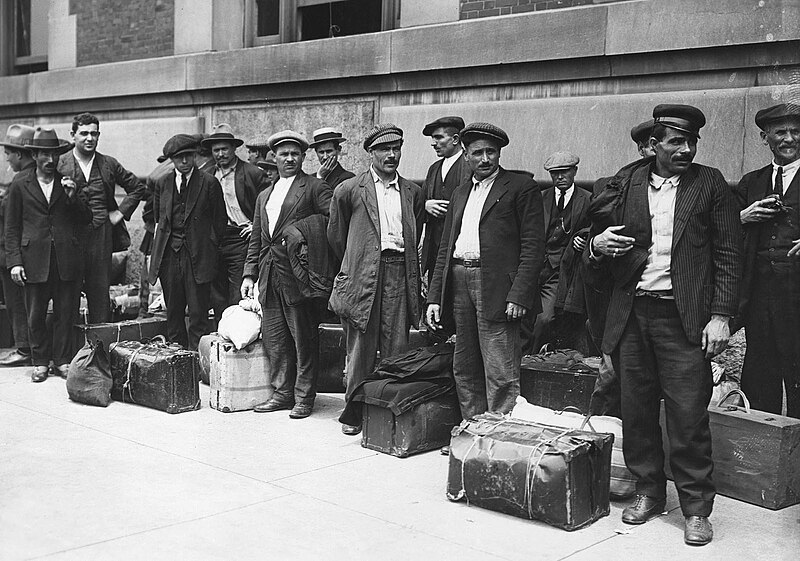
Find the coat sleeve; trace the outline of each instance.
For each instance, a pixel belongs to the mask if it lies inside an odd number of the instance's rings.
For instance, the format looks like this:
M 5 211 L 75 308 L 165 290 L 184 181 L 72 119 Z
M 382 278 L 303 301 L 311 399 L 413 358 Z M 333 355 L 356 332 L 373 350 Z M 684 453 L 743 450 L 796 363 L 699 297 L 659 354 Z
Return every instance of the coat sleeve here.
M 736 202 L 735 197 L 721 174 L 718 170 L 712 169 L 713 206 L 711 212 L 711 220 L 713 231 L 714 293 L 711 304 L 711 313 L 733 316 L 737 313 L 741 272 L 741 228 L 739 216 L 739 207 Z
M 451 233 L 453 226 L 454 204 L 455 192 L 446 212 L 442 237 L 439 247 L 433 274 L 428 290 L 427 301 L 428 304 L 440 304 L 442 298 L 444 269 L 448 253 L 451 249 L 451 244 L 455 243 L 451 239 Z
M 327 230 L 327 236 L 329 244 L 338 261 L 341 262 L 345 253 L 352 210 L 350 180 L 346 181 L 338 185 L 334 191 L 330 203 L 330 217 Z
M 526 178 L 524 184 L 518 193 L 516 207 L 520 236 L 520 251 L 519 266 L 506 301 L 522 305 L 527 308 L 531 307 L 532 295 L 537 291 L 539 275 L 544 262 L 545 236 L 543 205 L 541 193 L 537 184 L 534 180 Z
M 261 251 L 261 228 L 262 214 L 264 211 L 264 198 L 260 194 L 256 200 L 255 204 L 252 233 L 251 233 L 248 245 L 248 249 L 243 272 L 243 277 L 257 278 L 259 273 L 259 259 Z
M 15 266 L 22 266 L 22 261 L 20 248 L 21 244 L 22 226 L 22 201 L 19 183 L 13 180 L 10 186 L 9 185 L 5 209 L 5 229 L 4 233 L 5 237 L 6 265 L 9 270 Z
M 333 190 L 327 182 L 320 180 L 315 182 L 313 189 L 313 197 L 314 209 L 316 214 L 321 214 L 327 217 L 330 216 L 330 213 Z
M 211 207 L 213 224 L 212 225 L 217 237 L 218 245 L 223 240 L 227 224 L 228 217 L 221 186 L 218 180 L 214 177 L 209 175 L 209 195 L 210 199 L 209 203 Z
M 135 210 L 141 201 L 145 199 L 146 195 L 146 186 L 137 176 L 125 168 L 115 159 L 110 159 L 110 163 L 112 168 L 114 181 L 123 188 L 126 193 L 125 197 L 119 205 L 119 209 L 125 218 L 125 220 L 130 220 Z M 112 191 L 112 197 L 114 196 Z
M 425 202 L 426 200 L 424 190 L 420 188 L 415 189 L 414 203 L 413 207 L 414 211 L 416 230 L 416 240 L 415 240 L 417 247 L 419 246 L 422 236 L 423 227 L 426 221 Z

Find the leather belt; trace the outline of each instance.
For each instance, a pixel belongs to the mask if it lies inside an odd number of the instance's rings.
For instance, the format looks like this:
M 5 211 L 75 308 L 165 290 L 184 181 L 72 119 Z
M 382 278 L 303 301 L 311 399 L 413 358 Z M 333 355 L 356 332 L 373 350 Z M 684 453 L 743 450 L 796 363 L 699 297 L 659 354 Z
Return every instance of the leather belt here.
M 452 258 L 452 262 L 457 265 L 460 265 L 466 268 L 480 268 L 481 266 L 480 259 L 470 259 Z
M 388 263 L 393 263 L 404 262 L 405 258 L 404 254 L 396 251 L 388 250 L 383 250 L 381 253 L 381 261 Z
M 647 297 L 657 299 L 674 300 L 673 292 L 672 290 L 658 291 L 652 291 L 637 289 L 634 296 L 641 297 Z

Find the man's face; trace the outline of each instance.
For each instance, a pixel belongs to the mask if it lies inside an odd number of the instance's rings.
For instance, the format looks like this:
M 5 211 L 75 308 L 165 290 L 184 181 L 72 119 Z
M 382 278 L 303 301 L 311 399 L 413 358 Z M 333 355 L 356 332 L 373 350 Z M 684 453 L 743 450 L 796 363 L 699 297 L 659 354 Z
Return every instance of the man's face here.
M 277 168 L 269 167 L 265 169 L 265 172 L 269 181 L 273 182 L 273 183 L 278 179 L 279 175 Z
M 184 175 L 190 173 L 195 166 L 195 160 L 196 156 L 195 152 L 183 152 L 170 158 L 178 172 Z
M 279 175 L 284 178 L 291 177 L 297 174 L 301 169 L 305 154 L 301 151 L 301 147 L 297 144 L 293 142 L 285 142 L 276 147 L 275 154 Z
M 216 163 L 218 167 L 227 169 L 233 165 L 235 158 L 235 148 L 232 143 L 226 142 L 214 142 L 211 146 L 211 151 Z
M 761 139 L 768 145 L 774 156 L 775 162 L 780 165 L 790 164 L 800 158 L 800 118 L 787 118 L 787 119 L 770 123 L 767 131 L 761 131 Z
M 10 149 L 8 147 L 4 147 L 5 156 L 8 163 L 12 171 L 16 172 L 20 171 L 22 167 L 22 163 L 21 154 L 19 151 Z
M 381 144 L 370 149 L 370 154 L 372 158 L 372 166 L 377 172 L 392 176 L 396 171 L 401 158 L 402 144 L 402 140 L 397 141 Z
M 577 166 L 573 166 L 573 167 L 561 169 L 554 169 L 549 172 L 555 187 L 561 190 L 565 190 L 572 186 L 577 170 Z
M 40 174 L 47 175 L 51 175 L 55 172 L 59 159 L 59 154 L 53 151 L 45 150 L 32 151 L 32 156 L 37 166 L 37 170 Z
M 489 139 L 479 139 L 474 141 L 466 148 L 465 157 L 475 178 L 480 181 L 492 175 L 499 168 L 500 148 L 496 142 Z
M 70 133 L 73 141 L 78 152 L 85 155 L 91 156 L 96 150 L 100 134 L 98 124 L 91 123 L 86 125 L 80 125 L 75 131 Z
M 660 142 L 653 136 L 650 140 L 650 144 L 655 153 L 656 161 L 656 173 L 664 177 L 682 174 L 688 169 L 697 152 L 697 138 L 692 135 L 667 127 L 664 137 Z
M 459 143 L 460 141 L 458 133 L 453 131 L 455 129 L 444 127 L 440 127 L 433 132 L 431 136 L 432 141 L 431 144 L 439 158 L 446 158 L 452 156 L 459 150 Z
M 317 155 L 320 165 L 322 165 L 332 157 L 338 159 L 341 151 L 341 148 L 339 144 L 331 141 L 332 142 L 326 142 L 315 147 L 315 151 Z
M 258 160 L 260 159 L 260 156 L 259 151 L 251 148 L 247 148 L 247 158 L 248 162 L 254 165 L 255 165 Z
M 637 147 L 639 155 L 644 158 L 649 157 L 656 155 L 654 151 L 648 142 L 637 142 Z

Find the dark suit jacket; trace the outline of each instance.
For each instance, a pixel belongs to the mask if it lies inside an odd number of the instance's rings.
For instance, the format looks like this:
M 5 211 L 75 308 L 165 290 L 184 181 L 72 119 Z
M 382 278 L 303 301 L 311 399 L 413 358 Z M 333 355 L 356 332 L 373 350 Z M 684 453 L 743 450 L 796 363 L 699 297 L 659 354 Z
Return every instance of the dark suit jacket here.
M 269 186 L 269 181 L 264 171 L 256 166 L 237 157 L 237 161 L 234 178 L 235 189 L 237 200 L 242 211 L 252 223 L 254 216 L 255 203 L 257 196 Z
M 541 310 L 538 283 L 544 257 L 545 230 L 542 198 L 536 181 L 523 175 L 501 169 L 484 203 L 479 225 L 482 295 L 485 319 L 492 321 L 506 321 L 506 303 L 511 302 L 524 306 L 529 314 L 537 315 Z M 468 179 L 453 194 L 445 220 L 444 231 L 428 296 L 428 303 L 440 304 L 447 323 L 452 312 L 452 292 L 449 282 L 452 256 L 460 231 L 464 211 L 473 183 Z
M 47 282 L 50 267 L 51 251 L 54 246 L 60 280 L 68 281 L 82 279 L 82 248 L 80 240 L 81 231 L 93 218 L 87 203 L 85 193 L 78 192 L 69 199 L 61 185 L 62 175 L 56 171 L 49 205 L 37 180 L 35 167 L 16 174 L 9 188 L 5 218 L 6 264 L 8 269 L 22 264 L 29 283 Z
M 574 186 L 572 198 L 570 200 L 564 220 L 564 228 L 566 232 L 570 232 L 567 243 L 557 254 L 545 255 L 545 259 L 549 259 L 551 266 L 555 269 L 559 268 L 563 256 L 571 245 L 572 239 L 575 233 L 588 225 L 586 214 L 590 197 L 589 193 L 581 188 Z M 555 187 L 553 186 L 542 191 L 544 218 L 546 233 L 549 227 L 552 212 L 555 206 Z
M 336 167 L 325 177 L 324 181 L 330 185 L 332 189 L 347 179 L 355 177 L 355 174 L 343 168 L 338 161 Z
M 284 239 L 287 229 L 293 224 L 314 214 L 329 215 L 332 190 L 328 184 L 301 171 L 295 177 L 284 199 L 278 219 L 270 237 L 266 205 L 274 190 L 274 185 L 270 186 L 257 197 L 253 225 L 253 232 L 250 238 L 243 276 L 258 279 L 259 293 L 262 303 L 268 291 L 273 266 L 279 276 L 279 289 L 289 304 L 295 304 L 305 300 L 299 289 L 291 264 Z
M 227 216 L 220 184 L 215 177 L 195 169 L 187 185 L 185 228 L 185 242 L 189 251 L 196 283 L 201 284 L 213 281 L 217 275 L 218 247 L 224 235 L 227 222 Z M 149 282 L 153 285 L 158 277 L 164 253 L 169 250 L 168 245 L 172 230 L 171 223 L 176 176 L 174 171 L 161 177 L 155 182 L 153 197 L 153 214 L 155 229 L 149 275 Z
M 693 163 L 681 178 L 676 195 L 671 260 L 671 279 L 675 301 L 687 339 L 696 344 L 700 344 L 702 331 L 713 314 L 735 316 L 739 297 L 740 251 L 741 232 L 738 211 L 733 195 L 719 170 Z M 603 258 L 599 263 L 587 262 L 587 273 L 613 276 L 616 280 L 610 298 L 602 345 L 602 351 L 610 355 L 617 346 L 631 311 L 636 288 L 647 261 Z M 631 169 L 629 185 L 617 223 L 626 225 L 626 229 L 646 231 L 647 240 L 641 240 L 643 247 L 649 247 L 651 234 L 648 195 L 652 158 Z M 613 270 L 616 268 L 629 268 L 633 270 Z
M 444 159 L 439 159 L 430 166 L 423 184 L 422 189 L 426 200 L 437 199 L 443 199 L 450 200 L 455 189 L 469 179 L 472 173 L 463 155 L 456 160 L 444 180 L 440 179 Z M 425 212 L 425 237 L 422 248 L 421 263 L 423 273 L 434 269 L 444 227 L 445 217 L 437 218 Z
M 5 230 L 5 213 L 8 191 L 8 187 L 0 191 L 0 267 L 6 268 Z M 30 162 L 17 173 L 21 173 L 29 169 L 34 169 L 35 171 L 36 166 L 34 162 Z
M 339 316 L 347 320 L 359 330 L 366 330 L 378 285 L 378 274 L 381 250 L 380 233 L 380 222 L 375 184 L 371 172 L 368 170 L 338 185 L 331 202 L 331 211 L 327 234 L 329 243 L 337 259 L 341 261 L 341 267 L 335 278 L 329 308 Z M 424 202 L 420 186 L 399 176 L 406 276 L 406 285 L 409 319 L 416 326 L 420 315 L 420 293 L 418 253 L 417 248 L 423 224 Z

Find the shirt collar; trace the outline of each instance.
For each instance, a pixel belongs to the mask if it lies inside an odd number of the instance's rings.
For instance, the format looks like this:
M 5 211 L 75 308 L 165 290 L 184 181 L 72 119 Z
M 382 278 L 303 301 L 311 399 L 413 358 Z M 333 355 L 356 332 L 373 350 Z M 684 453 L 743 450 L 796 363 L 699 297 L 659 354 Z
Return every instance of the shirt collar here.
M 399 191 L 399 180 L 397 172 L 395 172 L 394 177 L 386 184 L 378 175 L 374 169 L 372 165 L 370 165 L 370 170 L 375 184 L 380 183 L 385 187 L 392 187 L 398 191 Z
M 452 164 L 456 159 L 462 157 L 463 151 L 464 150 L 459 150 L 454 154 L 448 157 L 443 158 L 444 162 L 447 162 L 448 164 Z
M 187 185 L 190 180 L 194 171 L 195 168 L 193 168 L 186 174 L 185 174 Z M 176 168 L 175 173 L 175 179 L 177 184 L 180 184 L 181 176 L 181 174 Z
M 659 191 L 663 186 L 668 185 L 673 187 L 677 187 L 679 183 L 680 179 L 680 175 L 676 174 L 668 178 L 665 178 L 656 174 L 655 172 L 651 172 L 650 177 L 650 186 Z
M 500 168 L 498 167 L 491 175 L 487 177 L 480 181 L 476 179 L 474 175 L 472 177 L 473 186 L 474 188 L 491 185 L 495 180 L 499 174 Z
M 76 161 L 80 164 L 84 161 L 78 156 L 77 148 L 73 148 L 72 152 L 74 157 Z M 93 152 L 91 157 L 87 163 L 87 167 L 92 165 L 94 161 L 96 156 L 96 152 Z
M 800 158 L 792 162 L 782 166 L 776 163 L 773 158 L 772 164 L 773 166 L 773 170 L 777 170 L 778 166 L 782 168 L 784 174 L 797 170 L 800 166 Z
M 237 156 L 234 160 L 233 165 L 229 168 L 227 170 L 215 165 L 216 171 L 220 173 L 224 177 L 229 175 L 235 171 L 238 165 L 239 158 Z
M 565 196 L 569 196 L 574 190 L 575 185 L 574 184 L 572 184 L 565 190 L 563 192 Z M 559 191 L 558 187 L 555 187 L 555 193 L 557 197 Z

